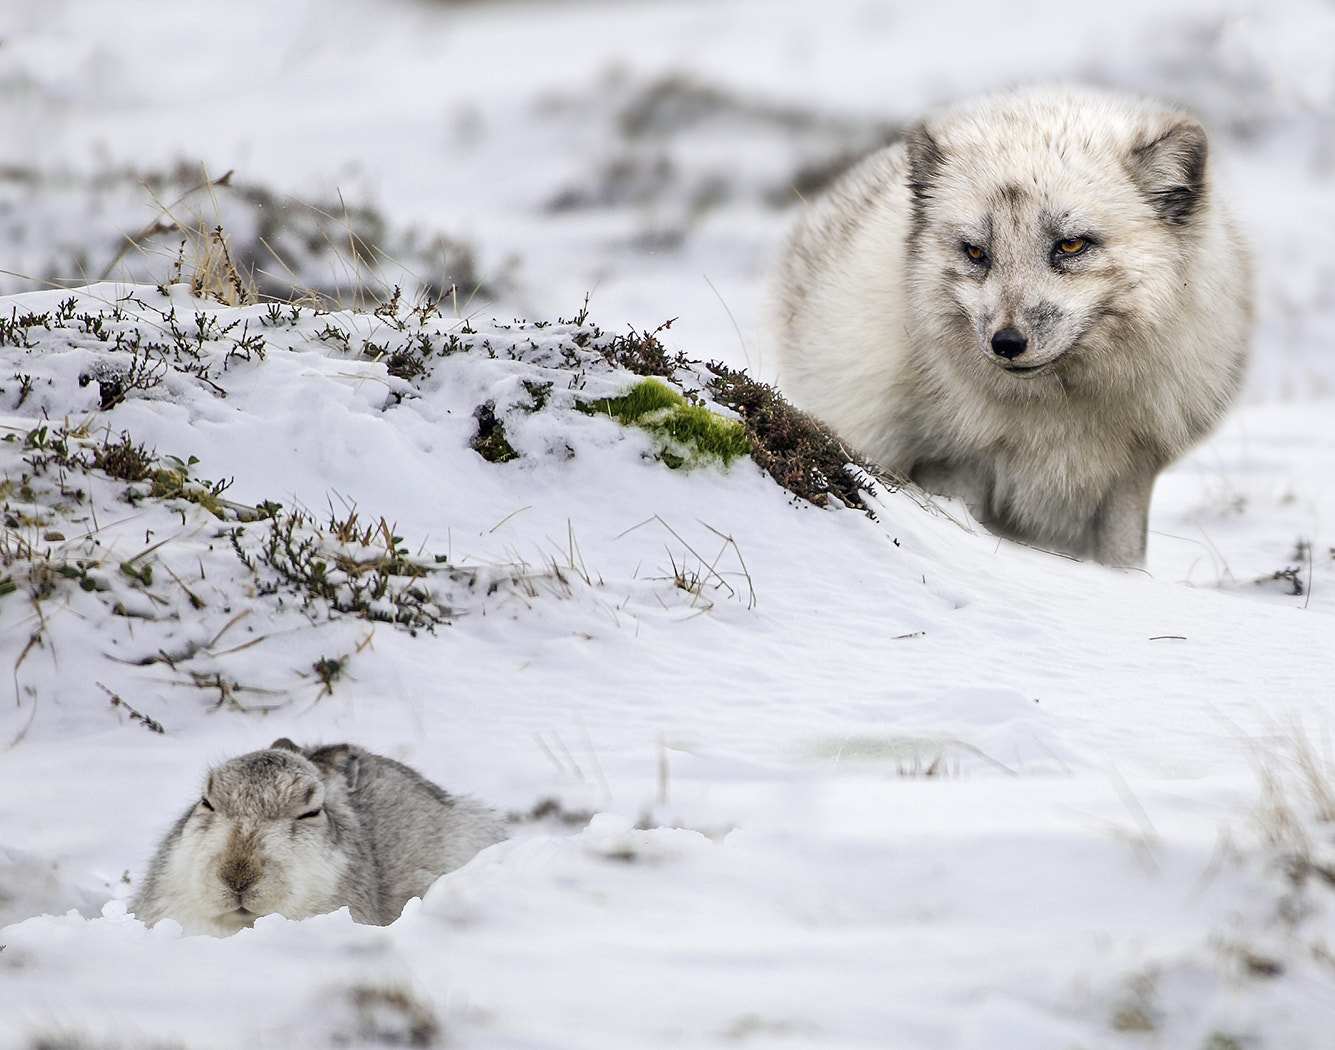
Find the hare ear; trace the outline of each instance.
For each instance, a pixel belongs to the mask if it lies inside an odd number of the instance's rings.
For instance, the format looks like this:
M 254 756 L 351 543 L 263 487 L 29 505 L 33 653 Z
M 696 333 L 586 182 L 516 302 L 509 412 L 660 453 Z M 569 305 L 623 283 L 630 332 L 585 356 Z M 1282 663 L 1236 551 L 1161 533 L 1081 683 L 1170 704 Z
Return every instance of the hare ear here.
M 1208 148 L 1205 130 L 1200 123 L 1191 119 L 1180 119 L 1167 128 L 1150 133 L 1150 139 L 1133 150 L 1127 159 L 1128 172 L 1142 194 L 1165 223 L 1179 226 L 1187 224 L 1199 209 L 1205 199 L 1205 176 Z
M 349 791 L 356 790 L 360 772 L 359 754 L 353 746 L 345 744 L 322 747 L 311 751 L 307 756 L 326 779 L 337 775 L 344 780 Z
M 301 748 L 290 739 L 286 737 L 281 737 L 276 740 L 270 745 L 270 749 L 278 749 L 287 750 L 301 754 Z

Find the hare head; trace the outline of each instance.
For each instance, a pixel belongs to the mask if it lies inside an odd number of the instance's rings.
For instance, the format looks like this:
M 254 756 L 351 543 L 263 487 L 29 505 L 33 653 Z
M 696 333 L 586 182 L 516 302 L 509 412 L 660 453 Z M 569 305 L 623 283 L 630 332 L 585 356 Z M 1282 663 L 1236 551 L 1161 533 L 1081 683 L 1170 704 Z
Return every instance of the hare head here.
M 168 914 L 191 916 L 199 932 L 230 933 L 251 925 L 257 917 L 273 913 L 298 919 L 337 908 L 340 884 L 350 860 L 339 845 L 357 819 L 341 800 L 339 782 L 327 782 L 315 765 L 280 741 L 276 747 L 233 758 L 210 771 L 200 799 L 182 819 L 179 837 L 164 860 L 163 887 L 174 900 Z

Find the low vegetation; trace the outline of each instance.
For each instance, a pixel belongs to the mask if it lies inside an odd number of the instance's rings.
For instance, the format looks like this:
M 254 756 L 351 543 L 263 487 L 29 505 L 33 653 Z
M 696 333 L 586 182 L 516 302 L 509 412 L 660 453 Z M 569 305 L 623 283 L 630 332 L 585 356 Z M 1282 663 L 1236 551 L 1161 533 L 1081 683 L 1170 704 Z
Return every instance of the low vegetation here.
M 741 416 L 754 460 L 781 485 L 803 499 L 824 506 L 833 496 L 848 506 L 866 509 L 863 492 L 873 487 L 866 462 L 828 427 L 790 405 L 775 388 L 760 382 L 740 371 L 712 362 L 707 367 L 713 377 L 708 386 L 712 398 Z
M 388 408 L 432 389 L 444 360 L 501 361 L 519 382 L 475 405 L 470 445 L 486 462 L 501 465 L 537 454 L 516 438 L 525 419 L 542 412 L 605 417 L 652 434 L 660 461 L 677 470 L 729 465 L 748 455 L 780 484 L 805 501 L 862 507 L 871 480 L 855 454 L 819 423 L 791 408 L 774 389 L 720 363 L 703 365 L 664 345 L 670 321 L 652 331 L 608 333 L 589 320 L 587 301 L 571 320 L 482 325 L 446 317 L 442 298 L 409 298 L 397 287 L 367 311 L 334 312 L 314 301 L 253 303 L 260 294 L 241 269 L 229 237 L 219 228 L 182 248 L 155 296 L 131 286 L 118 301 L 71 293 L 50 309 L 0 315 L 0 345 L 18 366 L 2 391 L 13 411 L 30 412 L 77 356 L 77 386 L 93 390 L 95 409 L 80 421 L 37 419 L 28 431 L 4 437 L 0 596 L 23 591 L 39 606 L 69 586 L 99 597 L 120 614 L 153 617 L 170 605 L 159 591 L 172 578 L 199 608 L 196 591 L 165 570 L 151 541 L 129 556 L 111 557 L 98 541 L 99 500 L 176 508 L 184 526 L 194 506 L 204 513 L 250 575 L 257 595 L 317 617 L 352 616 L 416 630 L 437 628 L 499 591 L 525 597 L 569 591 L 575 563 L 464 569 L 431 552 L 412 554 L 386 517 L 359 518 L 356 509 L 323 518 L 270 501 L 238 502 L 229 497 L 232 480 L 201 480 L 197 458 L 158 452 L 116 426 L 118 408 L 139 399 L 178 400 L 193 387 L 210 398 L 226 398 L 234 376 L 263 366 L 274 353 L 311 350 L 383 370 Z M 342 672 L 341 663 L 316 668 L 326 690 Z M 42 353 L 55 346 L 80 350 L 69 358 Z M 686 570 L 679 570 L 677 585 L 697 593 Z M 41 643 L 43 619 L 39 614 L 32 644 Z

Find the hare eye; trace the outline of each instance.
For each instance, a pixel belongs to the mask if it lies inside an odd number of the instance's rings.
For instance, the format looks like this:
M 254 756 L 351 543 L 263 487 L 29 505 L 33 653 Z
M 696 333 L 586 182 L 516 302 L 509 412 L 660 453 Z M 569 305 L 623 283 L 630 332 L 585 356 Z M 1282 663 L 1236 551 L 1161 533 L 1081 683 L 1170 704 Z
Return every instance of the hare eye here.
M 309 820 L 318 817 L 321 813 L 323 809 L 317 808 L 299 815 L 297 819 L 300 820 Z

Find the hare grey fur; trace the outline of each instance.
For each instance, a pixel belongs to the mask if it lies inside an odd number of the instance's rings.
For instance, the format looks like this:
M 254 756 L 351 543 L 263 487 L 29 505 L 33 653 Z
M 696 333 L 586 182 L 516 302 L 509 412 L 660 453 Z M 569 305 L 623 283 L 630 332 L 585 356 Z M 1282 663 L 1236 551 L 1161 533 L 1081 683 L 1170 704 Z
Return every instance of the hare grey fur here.
M 159 847 L 130 910 L 149 926 L 167 917 L 179 922 L 186 934 L 231 935 L 269 913 L 297 919 L 348 907 L 354 921 L 383 926 L 396 920 L 407 900 L 420 895 L 441 875 L 464 864 L 480 850 L 505 837 L 504 824 L 490 809 L 470 799 L 451 795 L 405 765 L 347 744 L 301 749 L 284 737 L 267 748 L 229 760 L 209 771 L 200 800 L 181 816 Z

